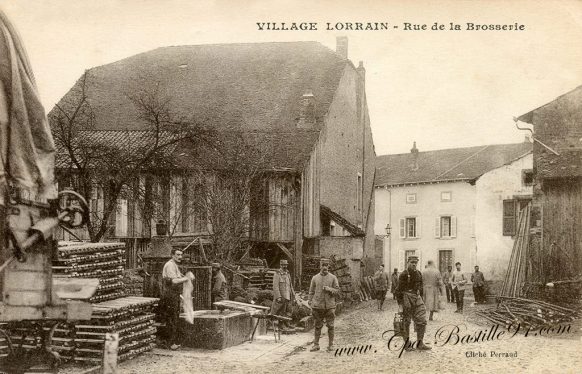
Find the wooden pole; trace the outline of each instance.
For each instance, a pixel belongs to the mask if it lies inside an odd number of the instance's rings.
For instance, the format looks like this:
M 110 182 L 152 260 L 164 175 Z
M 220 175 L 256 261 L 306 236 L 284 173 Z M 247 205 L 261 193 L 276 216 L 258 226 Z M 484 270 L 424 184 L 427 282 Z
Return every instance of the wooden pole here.
M 103 361 L 103 374 L 115 374 L 117 371 L 117 362 L 119 339 L 119 333 L 107 333 L 105 336 L 105 343 Z

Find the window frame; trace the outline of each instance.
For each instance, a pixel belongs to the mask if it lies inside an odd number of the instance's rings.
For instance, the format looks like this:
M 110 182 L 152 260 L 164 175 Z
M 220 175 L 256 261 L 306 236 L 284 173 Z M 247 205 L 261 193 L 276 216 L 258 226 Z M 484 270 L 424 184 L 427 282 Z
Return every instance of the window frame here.
M 522 186 L 529 187 L 533 186 L 535 181 L 535 176 L 533 170 L 534 169 L 522 169 L 521 178 Z M 527 175 L 530 174 L 531 176 L 531 182 L 529 183 L 526 182 L 526 175 Z
M 443 202 L 452 202 L 452 191 L 441 191 L 440 196 L 440 201 Z M 449 194 L 449 198 L 447 199 L 443 198 L 443 194 L 447 194 L 447 193 Z
M 406 204 L 416 204 L 417 202 L 417 193 L 407 193 L 406 196 Z

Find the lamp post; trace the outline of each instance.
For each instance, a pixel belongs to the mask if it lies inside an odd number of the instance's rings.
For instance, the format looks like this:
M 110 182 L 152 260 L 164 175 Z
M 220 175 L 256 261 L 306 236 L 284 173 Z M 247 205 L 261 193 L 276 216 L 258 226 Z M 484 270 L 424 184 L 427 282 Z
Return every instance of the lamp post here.
M 390 241 L 391 231 L 391 226 L 388 222 L 385 228 L 386 235 L 384 237 L 384 241 L 383 260 L 384 264 L 388 266 L 384 268 L 391 269 L 391 263 L 390 259 L 391 255 L 390 250 L 391 252 L 391 245 Z

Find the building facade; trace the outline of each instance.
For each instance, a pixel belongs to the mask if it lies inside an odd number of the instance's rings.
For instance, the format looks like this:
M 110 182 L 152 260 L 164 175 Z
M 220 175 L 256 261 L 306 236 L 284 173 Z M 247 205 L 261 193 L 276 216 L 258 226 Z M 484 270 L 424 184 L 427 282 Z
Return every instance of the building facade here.
M 376 205 L 375 234 L 384 236 L 384 252 L 389 261 L 390 268 L 404 269 L 408 256 L 413 255 L 420 257 L 421 271 L 428 260 L 433 260 L 441 272 L 460 261 L 464 271 L 470 273 L 475 265 L 479 265 L 488 280 L 503 280 L 507 260 L 511 254 L 514 232 L 503 230 L 505 218 L 506 225 L 516 215 L 514 201 L 531 197 L 531 184 L 525 184 L 524 173 L 531 172 L 531 142 L 517 144 L 497 145 L 424 152 L 418 152 L 415 145 L 410 154 L 379 156 L 377 160 Z M 388 226 L 391 235 L 385 235 Z

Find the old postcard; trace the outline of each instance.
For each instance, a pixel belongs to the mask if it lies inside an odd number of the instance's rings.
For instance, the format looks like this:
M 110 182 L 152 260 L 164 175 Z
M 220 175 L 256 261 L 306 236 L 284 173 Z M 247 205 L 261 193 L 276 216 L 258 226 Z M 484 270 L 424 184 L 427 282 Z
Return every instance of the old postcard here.
M 582 1 L 283 1 L 25 0 L 0 2 L 0 219 L 0 373 L 150 373 L 221 372 L 424 373 L 491 372 L 572 373 L 580 371 L 582 256 Z

